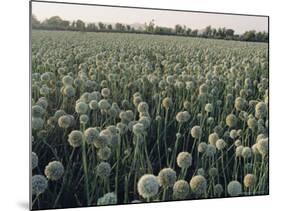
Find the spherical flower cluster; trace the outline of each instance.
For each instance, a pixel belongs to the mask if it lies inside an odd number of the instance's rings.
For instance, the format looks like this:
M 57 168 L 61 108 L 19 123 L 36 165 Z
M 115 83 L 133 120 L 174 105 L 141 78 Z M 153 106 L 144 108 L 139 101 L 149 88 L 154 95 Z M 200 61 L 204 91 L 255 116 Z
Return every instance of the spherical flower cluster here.
M 268 108 L 266 104 L 267 103 L 261 102 L 259 102 L 255 107 L 255 115 L 259 120 L 259 118 L 263 118 L 267 117 L 268 112 Z
M 106 146 L 107 147 L 104 147 L 99 149 L 97 154 L 98 156 L 101 160 L 108 160 L 110 158 L 111 154 L 111 150 L 110 148 Z
M 251 148 L 246 146 L 247 147 L 243 147 L 242 152 L 242 157 L 245 159 L 247 159 L 251 157 L 252 156 L 252 152 Z
M 228 186 L 227 187 L 228 194 L 231 196 L 239 196 L 242 192 L 242 186 L 240 182 L 234 180 L 234 181 L 229 182 Z
M 76 92 L 74 88 L 73 87 L 73 86 L 68 85 L 64 87 L 63 90 L 63 94 L 67 97 L 69 98 L 74 97 Z
M 110 95 L 110 89 L 106 88 L 104 88 L 101 90 L 101 94 L 104 98 L 108 98 Z
M 79 118 L 80 124 L 84 124 L 84 125 L 88 123 L 89 119 L 88 115 L 84 114 L 82 114 L 82 116 L 81 114 Z
M 207 157 L 213 157 L 215 155 L 216 151 L 216 147 L 210 144 L 208 144 L 207 147 L 205 154 Z
M 266 156 L 268 153 L 268 138 L 263 138 L 265 139 L 260 139 L 257 144 L 257 148 L 260 153 L 262 156 Z
M 207 188 L 207 181 L 204 176 L 198 175 L 197 175 L 193 177 L 192 178 L 190 181 L 190 187 L 193 193 L 198 194 L 196 195 L 200 195 L 204 193 L 205 193 L 205 192 Z
M 117 197 L 115 193 L 111 192 L 104 195 L 104 196 L 98 199 L 97 204 L 98 205 L 108 205 L 117 204 Z
M 253 174 L 248 174 L 246 175 L 245 176 L 243 182 L 245 187 L 250 188 L 255 186 L 256 182 L 256 176 Z
M 65 129 L 70 127 L 72 123 L 70 116 L 71 115 L 62 115 L 64 116 L 60 116 L 58 120 L 58 123 L 59 127 L 63 128 Z
M 203 168 L 199 168 L 197 171 L 197 175 L 205 176 L 205 170 Z
M 36 175 L 32 176 L 32 194 L 34 195 L 38 195 L 42 193 L 47 189 L 48 185 L 48 180 L 42 175 Z
M 160 186 L 165 187 L 163 188 L 171 187 L 173 186 L 175 182 L 177 177 L 176 178 L 176 173 L 173 169 L 169 168 L 165 168 L 161 170 L 158 175 L 158 179 Z
M 38 165 L 38 157 L 36 153 L 34 152 L 32 152 L 32 169 L 36 168 Z
M 90 109 L 95 111 L 96 110 L 100 107 L 99 106 L 97 100 L 91 100 L 89 103 L 89 105 Z
M 222 185 L 220 184 L 216 184 L 214 187 L 214 192 L 215 196 L 220 197 L 224 190 Z
M 194 126 L 191 130 L 191 136 L 196 139 L 199 139 L 200 138 L 202 134 L 202 130 L 200 126 Z
M 44 120 L 42 118 L 36 117 L 32 117 L 32 129 L 37 130 L 41 130 L 43 128 L 44 124 Z
M 257 121 L 253 116 L 252 118 L 248 118 L 247 123 L 248 127 L 253 130 L 255 130 L 256 129 L 258 125 Z
M 101 163 L 97 165 L 96 169 L 96 173 L 99 177 L 104 178 L 106 178 L 110 176 L 111 171 L 111 167 L 109 163 L 107 162 L 101 162 Z
M 68 136 L 68 141 L 71 146 L 75 148 L 75 147 L 79 147 L 82 143 L 83 139 L 83 134 L 82 132 L 77 130 L 73 130 Z
M 210 103 L 209 103 L 205 105 L 205 111 L 209 113 L 211 113 L 213 110 L 213 105 Z
M 148 174 L 144 175 L 139 179 L 137 186 L 138 193 L 144 198 L 149 199 L 156 195 L 157 194 L 159 189 L 159 185 L 157 179 L 154 175 Z
M 53 162 L 49 162 L 47 166 L 45 168 L 44 173 L 49 180 L 53 180 L 54 181 L 58 180 L 63 176 L 64 172 L 64 167 L 61 162 L 57 161 L 51 161 Z
M 144 130 L 144 125 L 141 123 L 136 123 L 133 127 L 133 133 L 137 136 L 138 136 L 142 134 L 143 134 Z
M 98 107 L 102 110 L 106 110 L 110 109 L 110 103 L 105 99 L 103 99 L 98 102 Z
M 198 152 L 203 153 L 207 150 L 208 145 L 204 142 L 202 142 L 198 144 Z
M 181 124 L 185 122 L 187 122 L 190 117 L 190 114 L 186 111 L 181 112 L 177 113 L 176 118 L 177 122 L 179 122 Z
M 218 169 L 214 167 L 212 167 L 208 170 L 210 171 L 208 172 L 210 177 L 214 177 L 218 175 Z
M 235 131 L 234 129 L 230 131 L 230 136 L 232 139 L 236 139 L 238 137 L 238 133 L 236 129 Z
M 67 75 L 62 78 L 62 82 L 64 86 L 69 86 L 73 84 L 73 78 L 71 76 Z
M 236 156 L 237 157 L 242 157 L 242 153 L 244 146 L 241 145 L 237 147 L 236 148 L 235 152 Z
M 36 105 L 32 106 L 32 117 L 36 117 L 34 118 L 39 117 L 37 118 L 41 117 L 43 117 L 41 116 L 45 113 L 45 109 L 43 108 L 39 105 Z
M 162 106 L 166 109 L 169 109 L 172 105 L 173 103 L 171 98 L 167 97 L 165 98 L 164 98 L 162 102 Z
M 93 143 L 96 148 L 103 148 L 109 145 L 110 144 L 111 136 L 110 134 L 102 133 L 100 132 L 98 137 L 94 139 L 93 138 Z
M 79 114 L 86 114 L 88 110 L 88 105 L 86 103 L 82 102 L 78 102 L 75 107 L 75 111 Z
M 226 124 L 231 128 L 235 127 L 237 123 L 237 117 L 233 114 L 229 114 L 226 118 Z
M 187 181 L 183 180 L 180 180 L 176 181 L 173 187 L 173 197 L 176 199 L 186 199 L 189 193 L 189 185 Z
M 147 103 L 145 102 L 140 102 L 138 105 L 137 109 L 139 113 L 147 113 L 149 111 L 149 107 Z
M 241 111 L 243 111 L 245 108 L 247 103 L 245 99 L 241 97 L 237 97 L 235 100 L 235 105 L 234 105 L 236 109 L 236 110 Z
M 208 138 L 209 145 L 210 144 L 214 146 L 216 146 L 216 142 L 217 142 L 219 138 L 218 134 L 214 132 L 215 133 L 210 134 Z
M 219 150 L 223 150 L 226 146 L 226 144 L 224 140 L 222 139 L 218 139 L 216 143 L 216 148 Z
M 186 152 L 180 152 L 177 157 L 177 165 L 181 168 L 185 169 L 190 167 L 192 164 L 192 155 L 190 153 Z
M 91 128 L 87 128 L 84 132 L 85 140 L 88 144 L 93 144 L 95 139 L 97 139 L 99 136 L 99 130 L 96 128 L 95 128 L 89 127 Z

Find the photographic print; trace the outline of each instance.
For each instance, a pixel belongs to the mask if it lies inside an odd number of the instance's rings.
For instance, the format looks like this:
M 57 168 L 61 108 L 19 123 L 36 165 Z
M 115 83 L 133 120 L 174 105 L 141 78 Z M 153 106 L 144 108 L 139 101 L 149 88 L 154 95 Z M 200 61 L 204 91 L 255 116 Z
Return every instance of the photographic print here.
M 269 25 L 269 16 L 251 15 L 132 7 L 36 1 L 30 1 L 30 10 L 30 84 L 31 111 L 30 118 L 30 209 L 35 210 L 144 203 L 265 195 L 269 195 Z

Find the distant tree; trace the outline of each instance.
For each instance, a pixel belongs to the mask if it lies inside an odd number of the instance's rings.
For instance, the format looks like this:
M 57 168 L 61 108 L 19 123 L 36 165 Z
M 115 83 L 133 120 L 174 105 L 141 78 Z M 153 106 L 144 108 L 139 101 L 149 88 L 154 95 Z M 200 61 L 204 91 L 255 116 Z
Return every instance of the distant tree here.
M 131 30 L 131 26 L 130 25 L 126 25 L 126 30 L 129 31 Z
M 207 26 L 203 31 L 203 35 L 202 33 L 203 37 L 212 37 L 212 30 L 211 26 Z
M 255 30 L 250 30 L 252 31 L 246 31 L 242 36 L 242 40 L 247 41 L 256 41 L 256 36 L 255 32 L 256 34 Z
M 58 16 L 53 16 L 48 19 L 44 20 L 42 24 L 43 24 L 45 28 L 60 30 L 65 28 L 64 27 L 66 23 Z M 69 22 L 68 23 L 69 25 Z
M 34 14 L 32 14 L 31 19 L 31 24 L 32 28 L 38 28 L 40 26 L 40 22 L 36 17 Z
M 145 22 L 145 28 L 146 32 L 151 33 L 153 33 L 155 24 L 154 21 L 154 19 L 153 19 L 149 22 L 148 26 Z
M 85 28 L 85 23 L 81 20 L 80 19 L 76 21 L 76 29 L 79 31 L 85 31 L 86 27 Z
M 191 35 L 192 29 L 191 28 L 187 28 L 186 31 L 186 35 L 189 36 Z
M 175 33 L 178 34 L 182 34 L 183 32 L 183 27 L 181 25 L 177 24 L 176 26 L 175 24 Z
M 109 31 L 112 31 L 112 26 L 113 25 L 109 24 L 108 23 L 107 28 Z
M 96 23 L 88 23 L 86 29 L 88 31 L 93 32 L 98 30 L 98 27 L 94 24 Z
M 191 32 L 191 36 L 197 36 L 198 34 L 198 29 L 193 30 Z
M 106 25 L 104 23 L 100 22 L 98 24 L 100 30 L 102 30 L 102 31 L 106 29 Z
M 232 29 L 226 29 L 225 33 L 227 37 L 231 37 L 230 38 L 234 36 L 234 30 Z
M 123 24 L 119 23 L 116 23 L 115 25 L 115 29 L 118 31 L 122 32 L 124 28 Z
M 216 37 L 217 35 L 217 29 L 216 28 L 212 28 L 212 37 Z

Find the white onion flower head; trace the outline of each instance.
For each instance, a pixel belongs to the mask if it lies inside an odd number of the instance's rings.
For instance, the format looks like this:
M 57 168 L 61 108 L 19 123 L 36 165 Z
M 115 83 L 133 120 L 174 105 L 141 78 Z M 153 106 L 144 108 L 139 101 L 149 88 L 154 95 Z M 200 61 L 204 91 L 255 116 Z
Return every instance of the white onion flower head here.
M 211 103 L 207 103 L 205 106 L 205 111 L 209 113 L 211 113 L 213 110 L 213 105 Z
M 235 154 L 236 152 L 236 157 L 242 157 L 242 153 L 244 146 L 240 145 L 241 146 L 236 147 Z
M 143 175 L 139 180 L 137 186 L 138 193 L 144 198 L 149 199 L 158 194 L 159 186 L 159 184 L 157 179 L 154 175 L 150 174 L 145 174 L 147 175 Z
M 66 129 L 70 127 L 72 123 L 70 118 L 69 115 L 64 115 L 60 117 L 59 116 L 58 123 L 59 127 Z
M 64 167 L 60 161 L 51 161 L 53 162 L 49 162 L 47 166 L 45 168 L 44 172 L 46 176 L 49 180 L 55 181 L 60 179 L 63 176 L 64 172 Z
M 32 186 L 32 194 L 35 195 L 39 195 L 43 193 L 48 187 L 48 180 L 42 175 L 36 175 L 32 176 L 32 182 L 31 180 Z
M 109 147 L 105 146 L 105 147 L 99 149 L 97 153 L 97 154 L 100 159 L 105 161 L 109 159 L 111 155 L 111 149 Z
M 198 144 L 198 152 L 203 153 L 207 150 L 208 145 L 204 142 L 202 142 Z
M 144 132 L 144 125 L 141 123 L 136 123 L 133 127 L 133 133 L 137 136 L 142 135 Z
M 242 157 L 245 159 L 249 159 L 248 158 L 252 157 L 252 152 L 251 148 L 246 146 L 247 147 L 243 147 L 242 153 Z
M 162 102 L 162 106 L 166 109 L 169 109 L 172 105 L 173 103 L 171 98 L 167 97 L 165 98 L 164 98 Z
M 137 109 L 139 113 L 145 113 L 149 111 L 149 107 L 147 103 L 145 102 L 140 102 L 138 105 Z
M 242 194 L 242 187 L 241 183 L 235 180 L 233 181 L 232 181 L 228 184 L 227 189 L 229 195 L 232 196 L 238 196 Z
M 263 138 L 265 139 L 260 139 L 257 144 L 257 148 L 260 153 L 262 156 L 266 156 L 268 153 L 268 138 Z
M 243 182 L 245 187 L 250 188 L 254 187 L 256 183 L 256 176 L 253 174 L 248 174 L 246 175 L 245 176 Z
M 104 88 L 101 90 L 101 94 L 104 98 L 108 98 L 110 95 L 110 89 L 108 88 Z
M 226 146 L 226 144 L 224 140 L 222 139 L 218 139 L 216 143 L 216 148 L 219 150 L 223 150 Z
M 96 170 L 97 175 L 102 178 L 106 178 L 110 176 L 111 170 L 111 165 L 107 162 L 101 162 L 101 163 L 97 165 Z
M 209 145 L 210 144 L 214 146 L 216 146 L 216 142 L 217 142 L 219 138 L 218 134 L 214 132 L 215 133 L 211 133 L 208 138 Z
M 177 177 L 176 178 L 176 173 L 173 169 L 169 168 L 165 168 L 163 169 L 159 172 L 158 177 L 159 185 L 165 188 L 170 187 L 172 187 L 176 181 Z
M 68 136 L 68 141 L 71 146 L 75 148 L 80 146 L 82 144 L 83 138 L 83 134 L 82 132 L 77 130 L 73 130 Z
M 34 152 L 32 152 L 32 169 L 35 169 L 38 165 L 38 157 L 36 153 Z
M 207 147 L 205 154 L 207 157 L 213 157 L 216 153 L 216 147 L 210 144 L 208 144 Z
M 186 199 L 189 193 L 189 188 L 190 190 L 188 182 L 184 180 L 179 180 L 177 181 L 176 181 L 173 187 L 173 197 L 176 199 Z
M 185 169 L 189 168 L 192 164 L 192 155 L 190 153 L 186 152 L 180 152 L 177 156 L 177 165 L 181 168 Z
M 99 130 L 96 128 L 95 128 L 89 127 L 91 128 L 87 128 L 84 132 L 85 140 L 88 144 L 93 144 L 95 139 L 97 139 L 99 136 Z
M 231 128 L 235 127 L 237 123 L 237 117 L 233 114 L 229 114 L 226 118 L 226 124 Z
M 200 138 L 202 134 L 202 130 L 200 126 L 194 126 L 191 130 L 191 136 L 196 139 L 199 139 Z
M 98 199 L 97 204 L 98 205 L 108 205 L 117 204 L 117 197 L 115 193 L 113 192 L 111 192 L 104 195 L 104 196 Z
M 81 102 L 76 103 L 75 110 L 78 114 L 86 114 L 88 110 L 88 104 L 85 103 L 81 101 Z
M 195 175 L 197 176 L 192 177 L 189 184 L 190 184 L 190 187 L 193 193 L 200 195 L 204 193 L 205 193 L 205 192 L 207 188 L 207 181 L 204 176 L 199 175 Z

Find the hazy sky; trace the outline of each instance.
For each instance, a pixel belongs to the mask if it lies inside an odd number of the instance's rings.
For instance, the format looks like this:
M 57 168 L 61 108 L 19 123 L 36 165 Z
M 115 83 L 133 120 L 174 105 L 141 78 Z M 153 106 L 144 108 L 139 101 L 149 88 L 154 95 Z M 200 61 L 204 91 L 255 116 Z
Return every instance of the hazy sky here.
M 70 21 L 80 19 L 86 22 L 95 22 L 114 23 L 118 22 L 126 24 L 143 23 L 148 22 L 154 18 L 156 25 L 163 26 L 173 27 L 177 24 L 185 25 L 193 29 L 202 29 L 209 25 L 216 28 L 221 27 L 231 28 L 235 30 L 235 33 L 239 34 L 249 30 L 264 31 L 268 31 L 268 23 L 266 17 L 247 16 L 201 13 L 155 10 L 137 9 L 127 8 L 105 7 L 100 6 L 78 5 L 55 3 L 50 3 L 32 2 L 32 13 L 41 21 L 52 16 L 58 15 L 62 18 Z

